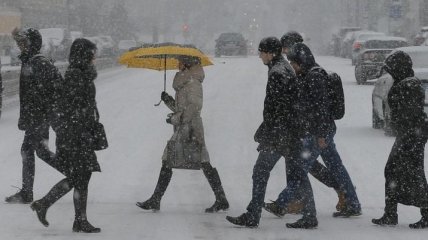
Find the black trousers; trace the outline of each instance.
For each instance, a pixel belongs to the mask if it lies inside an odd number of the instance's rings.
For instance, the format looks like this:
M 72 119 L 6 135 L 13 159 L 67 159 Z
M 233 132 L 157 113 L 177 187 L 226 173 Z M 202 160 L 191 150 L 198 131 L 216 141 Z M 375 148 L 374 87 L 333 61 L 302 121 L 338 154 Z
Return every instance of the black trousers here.
M 45 125 L 35 130 L 29 130 L 25 131 L 25 134 L 21 149 L 22 161 L 23 166 L 22 171 L 22 189 L 25 193 L 32 194 L 33 190 L 34 179 L 35 173 L 35 153 L 41 159 L 47 163 L 55 168 L 54 163 L 54 153 L 50 151 L 48 147 L 49 133 L 49 125 Z

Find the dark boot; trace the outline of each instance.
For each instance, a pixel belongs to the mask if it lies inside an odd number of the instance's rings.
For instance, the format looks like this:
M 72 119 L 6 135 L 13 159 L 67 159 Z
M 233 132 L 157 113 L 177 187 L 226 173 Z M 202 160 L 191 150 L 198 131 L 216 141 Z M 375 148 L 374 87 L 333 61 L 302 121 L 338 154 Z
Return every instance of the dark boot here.
M 251 214 L 247 212 L 237 217 L 226 216 L 226 219 L 230 222 L 235 225 L 243 226 L 251 228 L 256 228 L 258 225 L 258 220 Z
M 278 217 L 283 217 L 287 212 L 285 207 L 279 207 L 275 200 L 270 203 L 265 203 L 263 207 L 266 211 L 271 213 Z
M 20 191 L 10 196 L 5 198 L 5 202 L 8 203 L 30 204 L 33 200 L 33 196 L 32 192 L 30 193 L 23 191 L 25 190 L 20 190 Z
M 265 203 L 263 207 L 266 211 L 271 213 L 278 217 L 282 217 L 286 214 L 299 214 L 301 213 L 304 206 L 300 201 L 294 201 L 288 204 L 288 207 L 284 208 L 277 205 L 276 201 L 271 201 L 271 203 Z
M 428 228 L 428 209 L 422 209 L 421 207 L 421 213 L 422 217 L 421 220 L 413 224 L 409 224 L 409 227 L 413 229 L 421 229 Z
M 37 216 L 40 222 L 46 227 L 50 226 L 49 225 L 49 223 L 46 219 L 47 209 L 48 211 L 48 206 L 44 204 L 42 200 L 36 200 L 38 201 L 34 201 L 30 206 L 33 211 L 36 211 Z
M 30 206 L 33 211 L 36 211 L 37 216 L 40 222 L 46 227 L 50 226 L 49 225 L 48 221 L 46 219 L 46 214 L 49 207 L 53 205 L 56 201 L 68 193 L 71 189 L 72 188 L 69 183 L 67 179 L 63 179 L 55 185 L 54 186 L 42 199 L 35 201 Z
M 100 233 L 101 229 L 93 226 L 88 222 L 86 213 L 87 205 L 88 190 L 86 189 L 78 189 L 80 190 L 75 189 L 73 198 L 74 202 L 75 210 L 75 219 L 73 225 L 73 229 L 72 227 L 73 232 L 95 233 Z
M 159 176 L 157 184 L 153 194 L 149 199 L 143 202 L 137 202 L 136 205 L 141 208 L 145 210 L 152 210 L 156 211 L 160 210 L 160 201 L 166 190 L 172 177 L 172 170 L 173 169 L 162 166 Z
M 304 216 L 304 217 L 300 219 L 293 223 L 288 223 L 287 222 L 286 227 L 290 228 L 294 228 L 311 229 L 315 228 L 318 226 L 318 222 L 316 217 L 314 216 Z
M 205 212 L 210 213 L 217 212 L 221 210 L 228 210 L 229 206 L 229 204 L 226 198 L 219 175 L 217 170 L 210 165 L 208 167 L 204 167 L 203 170 L 204 174 L 206 177 L 215 195 L 216 200 L 214 204 L 210 207 L 206 209 L 205 208 Z
M 333 213 L 333 217 L 347 217 L 360 216 L 362 214 L 361 209 L 355 209 L 346 207 L 340 211 L 336 212 Z
M 388 225 L 392 226 L 393 225 L 397 225 L 398 223 L 398 216 L 395 212 L 395 214 L 391 213 L 389 214 L 385 213 L 381 218 L 377 219 L 372 219 L 372 223 L 378 225 L 384 226 Z

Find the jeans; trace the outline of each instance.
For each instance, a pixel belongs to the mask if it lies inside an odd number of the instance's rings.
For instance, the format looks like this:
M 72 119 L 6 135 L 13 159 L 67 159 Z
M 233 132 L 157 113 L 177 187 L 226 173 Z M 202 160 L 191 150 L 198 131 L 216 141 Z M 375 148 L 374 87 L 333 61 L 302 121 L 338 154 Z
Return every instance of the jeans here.
M 304 207 L 302 213 L 304 217 L 316 217 L 316 211 L 312 188 L 308 177 L 308 173 L 319 153 L 314 137 L 307 135 L 301 139 L 301 144 L 290 157 L 286 160 L 287 168 L 287 187 L 280 193 L 276 203 L 281 207 L 287 207 L 290 202 L 296 199 L 300 193 L 305 195 Z
M 345 167 L 342 162 L 340 155 L 338 154 L 334 140 L 335 130 L 327 136 L 326 141 L 328 145 L 325 149 L 321 149 L 320 154 L 326 166 L 330 173 L 334 178 L 339 185 L 339 189 L 345 194 L 346 202 L 348 209 L 360 211 L 361 207 L 356 193 L 355 188 L 349 175 Z
M 348 208 L 353 210 L 360 211 L 361 207 L 356 193 L 355 188 L 349 175 L 338 153 L 335 145 L 334 140 L 335 131 L 333 131 L 326 137 L 326 141 L 328 145 L 326 148 L 320 150 L 314 151 L 313 158 L 310 162 L 315 162 L 311 168 L 310 173 L 312 174 L 317 171 L 316 165 L 316 160 L 320 154 L 322 158 L 328 171 L 323 174 L 328 174 L 330 179 L 331 177 L 334 183 L 332 186 L 337 190 L 339 190 L 345 193 L 346 202 Z M 308 186 L 302 185 L 298 192 L 295 196 L 295 200 L 298 199 L 302 199 L 305 201 L 312 201 L 310 195 L 313 190 L 305 188 Z M 285 193 L 281 193 L 278 197 L 277 202 L 279 203 L 283 203 L 289 200 L 284 199 L 285 197 Z M 287 183 L 289 180 L 289 174 L 294 174 L 292 169 L 287 166 Z M 323 184 L 324 182 L 319 179 Z
M 271 171 L 282 155 L 279 152 L 270 150 L 263 149 L 259 151 L 259 155 L 255 165 L 254 165 L 252 178 L 253 180 L 252 199 L 247 207 L 247 211 L 254 217 L 254 220 L 258 222 L 260 218 L 264 201 L 268 179 L 269 179 Z

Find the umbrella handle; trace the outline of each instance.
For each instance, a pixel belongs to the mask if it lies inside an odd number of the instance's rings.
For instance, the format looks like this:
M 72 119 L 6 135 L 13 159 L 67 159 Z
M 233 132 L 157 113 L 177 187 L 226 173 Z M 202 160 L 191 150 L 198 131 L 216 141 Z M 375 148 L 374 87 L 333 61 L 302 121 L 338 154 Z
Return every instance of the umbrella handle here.
M 161 99 L 160 102 L 156 104 L 153 105 L 157 107 L 158 105 L 159 107 L 162 101 Z

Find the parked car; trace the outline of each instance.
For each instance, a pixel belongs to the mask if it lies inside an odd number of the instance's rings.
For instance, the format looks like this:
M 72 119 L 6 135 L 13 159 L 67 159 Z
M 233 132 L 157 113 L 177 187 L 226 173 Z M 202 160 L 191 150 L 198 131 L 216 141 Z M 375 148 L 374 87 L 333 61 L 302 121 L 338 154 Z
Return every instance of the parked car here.
M 377 36 L 367 35 L 370 37 L 366 38 L 360 38 L 359 40 L 355 40 L 353 45 L 352 56 L 352 65 L 355 65 L 357 61 L 358 56 L 359 56 L 361 51 L 365 49 L 394 49 L 396 48 L 409 46 L 409 45 L 406 39 L 401 37 L 386 36 L 380 35 L 382 36 Z
M 332 33 L 332 38 L 330 42 L 328 47 L 331 54 L 335 56 L 340 56 L 340 51 L 341 43 L 343 39 L 348 32 L 360 31 L 361 29 L 361 27 L 343 27 L 339 29 L 337 33 L 333 34 Z
M 390 125 L 390 110 L 387 99 L 388 93 L 393 84 L 393 80 L 391 76 L 384 71 L 379 74 L 381 75 L 377 80 L 374 88 L 372 94 L 372 128 L 378 129 L 383 128 L 386 135 L 395 135 Z M 416 75 L 422 82 L 426 93 L 428 90 L 428 47 L 424 46 L 414 46 L 412 47 L 408 47 L 398 48 L 394 51 L 400 50 L 405 52 L 410 55 L 413 63 L 413 68 Z M 424 109 L 427 114 L 428 112 L 428 94 L 425 94 L 425 105 Z
M 370 37 L 375 36 L 381 36 L 386 34 L 380 32 L 366 31 L 355 31 L 353 32 L 348 32 L 342 42 L 341 47 L 341 56 L 347 58 L 352 58 L 352 54 L 353 48 L 358 46 L 358 44 L 362 41 L 364 41 Z
M 387 55 L 391 53 L 392 49 L 367 49 L 362 51 L 359 55 L 358 59 L 356 60 L 355 73 L 355 77 L 358 85 L 363 84 L 370 80 L 376 79 Z
M 241 33 L 224 33 L 220 34 L 219 38 L 214 41 L 216 41 L 215 50 L 215 57 L 219 57 L 222 55 L 230 56 L 235 55 L 247 56 L 247 42 Z
M 71 45 L 71 40 L 69 31 L 63 28 L 46 28 L 44 29 L 40 29 L 39 31 L 42 37 L 42 53 L 51 58 L 55 60 L 66 60 L 68 56 Z

